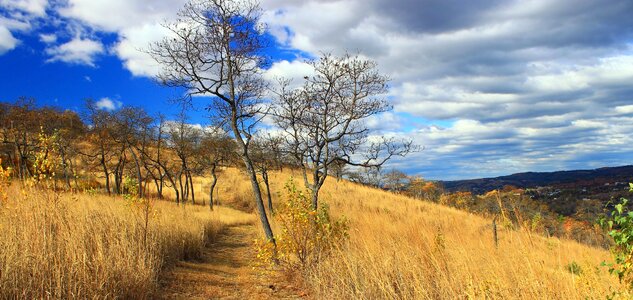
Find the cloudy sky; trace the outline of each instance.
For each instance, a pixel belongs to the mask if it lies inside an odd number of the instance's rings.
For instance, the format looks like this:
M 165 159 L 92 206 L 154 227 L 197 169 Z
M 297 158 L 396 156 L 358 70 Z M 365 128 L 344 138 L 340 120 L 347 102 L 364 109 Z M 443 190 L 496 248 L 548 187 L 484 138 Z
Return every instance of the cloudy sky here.
M 553 0 L 549 1 L 445 0 L 328 0 L 316 1 L 262 0 L 263 18 L 277 42 L 271 50 L 275 61 L 267 75 L 299 76 L 307 71 L 304 59 L 316 56 L 322 51 L 340 53 L 346 50 L 358 52 L 377 61 L 381 70 L 392 78 L 389 98 L 393 101 L 394 111 L 372 119 L 367 123 L 378 133 L 411 137 L 426 149 L 403 160 L 392 161 L 391 166 L 432 179 L 454 179 L 501 175 L 524 171 L 548 171 L 632 164 L 633 157 L 633 1 L 613 1 Z M 39 103 L 77 109 L 85 98 L 97 99 L 104 109 L 115 110 L 124 105 L 142 105 L 152 112 L 173 109 L 166 101 L 179 92 L 162 88 L 150 81 L 159 67 L 139 50 L 165 34 L 159 22 L 173 18 L 184 0 L 74 0 L 58 1 L 36 0 L 0 0 L 0 101 L 11 101 L 20 96 L 36 97 Z

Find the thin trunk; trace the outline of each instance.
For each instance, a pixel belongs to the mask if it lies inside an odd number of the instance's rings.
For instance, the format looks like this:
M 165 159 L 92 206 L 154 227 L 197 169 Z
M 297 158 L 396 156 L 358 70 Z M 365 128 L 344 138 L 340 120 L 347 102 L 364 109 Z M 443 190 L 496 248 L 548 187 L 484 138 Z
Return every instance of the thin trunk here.
M 105 160 L 105 154 L 102 147 L 101 152 L 101 158 L 100 163 L 103 169 L 105 180 L 105 185 L 108 195 L 111 195 L 110 182 L 109 174 L 107 166 Z
M 68 189 L 71 189 L 71 185 L 69 176 L 68 175 L 68 165 L 66 159 L 65 151 L 60 147 L 60 152 L 63 170 L 63 173 L 64 179 L 66 182 Z
M 189 185 L 191 193 L 192 204 L 195 205 L 195 194 L 193 180 L 191 173 L 188 170 L 187 175 L 189 181 Z
M 144 197 L 143 186 L 143 180 L 139 160 L 137 156 L 132 148 L 130 148 L 130 151 L 133 157 L 135 164 L 137 176 L 137 183 L 138 189 L 137 194 L 138 192 L 138 197 L 142 199 Z
M 209 202 L 210 210 L 213 210 L 214 204 L 213 194 L 217 183 L 216 164 L 212 164 L 211 167 L 211 173 L 212 179 L 210 189 L 210 194 L 209 192 L 210 198 Z
M 75 184 L 75 190 L 77 191 L 79 190 L 78 179 L 78 175 L 76 174 L 76 170 L 74 164 L 73 165 L 73 160 L 69 160 L 69 162 L 70 170 L 73 176 L 74 186 Z
M 183 171 L 181 170 L 178 175 L 178 182 L 180 189 L 181 192 L 182 190 L 182 197 L 183 203 L 187 200 L 186 191 L 184 188 L 182 180 L 182 175 Z
M 270 190 L 268 173 L 266 169 L 265 169 L 263 170 L 262 171 L 262 178 L 265 185 L 266 189 L 268 204 L 268 208 L 269 212 L 271 215 L 274 214 L 273 207 L 272 199 Z
M 257 177 L 252 161 L 248 154 L 248 147 L 243 140 L 237 124 L 236 114 L 237 115 L 235 108 L 233 108 L 233 115 L 231 125 L 236 138 L 236 140 L 241 149 L 240 155 L 245 165 L 255 198 L 255 200 L 259 216 L 267 239 L 274 244 L 276 249 L 276 241 L 266 213 Z

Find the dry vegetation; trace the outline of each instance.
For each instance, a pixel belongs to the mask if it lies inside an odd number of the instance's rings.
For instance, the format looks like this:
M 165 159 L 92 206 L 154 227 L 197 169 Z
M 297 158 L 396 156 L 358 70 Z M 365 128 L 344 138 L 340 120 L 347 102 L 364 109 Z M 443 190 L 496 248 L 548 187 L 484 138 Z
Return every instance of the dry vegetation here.
M 328 180 L 321 194 L 324 201 L 330 204 L 332 215 L 339 217 L 344 215 L 350 222 L 350 240 L 331 256 L 322 260 L 313 268 L 306 270 L 304 275 L 316 298 L 329 299 L 448 299 L 468 298 L 511 299 L 591 299 L 602 298 L 621 288 L 616 278 L 611 276 L 601 262 L 609 259 L 609 251 L 590 247 L 569 240 L 542 237 L 522 230 L 499 229 L 499 245 L 497 250 L 493 241 L 491 220 L 459 210 L 390 193 L 344 181 Z M 275 174 L 271 178 L 273 193 L 279 193 L 291 173 Z M 246 191 L 229 172 L 223 180 L 230 182 L 236 191 Z M 249 199 L 245 196 L 233 195 L 234 199 Z
M 253 216 L 219 206 L 213 213 L 207 207 L 179 206 L 159 200 L 152 204 L 146 243 L 144 239 L 145 233 L 144 218 L 138 207 L 122 197 L 113 198 L 104 195 L 59 193 L 15 184 L 3 190 L 7 196 L 0 208 L 0 298 L 21 298 L 25 299 L 44 298 L 62 299 L 75 298 L 151 298 L 157 286 L 157 280 L 161 270 L 178 260 L 196 258 L 204 248 L 226 225 L 253 222 Z
M 321 194 L 322 200 L 330 205 L 334 217 L 344 216 L 350 221 L 349 241 L 313 266 L 303 271 L 305 284 L 309 286 L 315 299 L 452 299 L 461 298 L 586 299 L 603 298 L 622 286 L 599 263 L 610 258 L 607 251 L 566 240 L 547 238 L 524 231 L 499 228 L 499 245 L 496 249 L 492 236 L 491 220 L 459 210 L 417 200 L 344 181 L 328 180 Z M 88 298 L 97 297 L 150 298 L 155 290 L 160 271 L 179 259 L 196 257 L 204 246 L 227 224 L 253 222 L 255 216 L 222 207 L 210 212 L 208 207 L 187 205 L 179 207 L 165 201 L 155 201 L 151 218 L 148 243 L 144 247 L 142 218 L 124 198 L 84 194 L 57 194 L 15 184 L 8 188 L 7 197 L 0 210 L 0 288 L 5 298 Z M 226 169 L 220 175 L 218 196 L 219 202 L 248 210 L 252 201 L 247 178 L 236 169 Z M 271 173 L 271 185 L 275 202 L 283 200 L 278 196 L 291 173 Z M 208 202 L 208 179 L 197 178 L 195 184 L 199 195 Z

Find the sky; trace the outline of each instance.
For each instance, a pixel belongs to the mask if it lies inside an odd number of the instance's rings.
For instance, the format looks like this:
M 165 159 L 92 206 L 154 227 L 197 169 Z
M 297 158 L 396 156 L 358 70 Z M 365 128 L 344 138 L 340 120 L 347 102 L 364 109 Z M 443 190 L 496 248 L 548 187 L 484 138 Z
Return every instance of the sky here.
M 274 42 L 269 50 L 274 62 L 264 76 L 302 77 L 310 71 L 305 60 L 326 52 L 341 54 L 347 51 L 375 60 L 381 71 L 391 78 L 388 97 L 395 109 L 366 121 L 374 134 L 409 138 L 425 149 L 402 159 L 394 159 L 386 166 L 431 179 L 459 179 L 497 176 L 526 171 L 547 171 L 596 168 L 632 164 L 633 157 L 633 0 L 532 0 L 528 1 L 472 0 L 468 1 L 448 0 L 262 0 L 263 18 Z M 123 105 L 143 106 L 151 113 L 175 113 L 178 107 L 170 101 L 183 92 L 162 87 L 152 80 L 161 68 L 141 50 L 166 35 L 160 22 L 172 20 L 185 0 L 0 0 L 0 101 L 12 101 L 21 96 L 36 98 L 39 104 L 79 110 L 87 98 L 95 99 L 103 109 L 115 111 Z M 205 114 L 201 109 L 191 113 L 193 120 L 203 122 Z

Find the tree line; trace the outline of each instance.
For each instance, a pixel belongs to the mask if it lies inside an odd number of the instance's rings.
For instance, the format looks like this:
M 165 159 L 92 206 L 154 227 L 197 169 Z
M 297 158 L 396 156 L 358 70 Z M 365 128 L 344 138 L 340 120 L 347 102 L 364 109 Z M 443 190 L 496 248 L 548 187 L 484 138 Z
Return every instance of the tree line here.
M 280 131 L 281 153 L 295 166 L 302 170 L 304 185 L 311 193 L 312 210 L 317 210 L 319 191 L 332 171 L 345 165 L 367 168 L 378 168 L 394 156 L 403 156 L 416 149 L 411 141 L 372 137 L 364 121 L 369 117 L 390 110 L 391 106 L 385 97 L 389 79 L 379 71 L 376 63 L 357 55 L 346 54 L 338 56 L 327 53 L 306 62 L 312 66 L 313 73 L 300 78 L 279 78 L 277 86 L 264 79 L 264 71 L 271 61 L 267 28 L 261 21 L 262 11 L 256 1 L 192 0 L 181 9 L 176 20 L 163 24 L 170 36 L 149 46 L 146 52 L 152 56 L 162 69 L 156 78 L 163 86 L 180 88 L 187 91 L 182 100 L 186 104 L 193 97 L 203 96 L 209 99 L 205 107 L 212 115 L 216 123 L 226 127 L 235 145 L 237 154 L 250 180 L 258 213 L 267 239 L 275 245 L 275 239 L 266 212 L 258 178 L 256 141 L 258 129 L 265 117 L 271 119 Z M 298 86 L 293 84 L 295 79 L 301 82 Z
M 179 102 L 182 108 L 176 118 L 169 118 L 164 114 L 150 115 L 142 107 L 123 107 L 114 111 L 101 109 L 95 101 L 89 100 L 81 112 L 36 106 L 33 100 L 24 99 L 0 105 L 0 117 L 3 139 L 2 149 L 3 163 L 14 169 L 18 179 L 34 177 L 36 161 L 55 160 L 57 169 L 47 171 L 61 186 L 79 188 L 78 177 L 99 174 L 104 181 L 103 190 L 109 194 L 124 194 L 131 181 L 139 198 L 148 197 L 149 185 L 154 185 L 157 198 L 162 198 L 165 189 L 173 189 L 178 203 L 196 202 L 193 177 L 201 176 L 211 177 L 210 208 L 214 207 L 213 192 L 218 179 L 217 172 L 223 166 L 239 166 L 247 175 L 251 184 L 257 210 L 267 239 L 274 244 L 275 240 L 266 212 L 264 198 L 266 193 L 269 211 L 273 209 L 268 180 L 268 171 L 285 165 L 302 170 L 304 186 L 310 191 L 312 210 L 317 210 L 320 189 L 331 174 L 342 177 L 344 166 L 378 169 L 394 156 L 404 156 L 418 148 L 409 140 L 370 135 L 370 130 L 365 123 L 367 118 L 390 110 L 391 106 L 386 98 L 389 78 L 381 73 L 374 61 L 352 54 L 335 55 L 327 53 L 305 62 L 312 66 L 313 72 L 301 78 L 279 78 L 275 85 L 264 78 L 264 71 L 270 64 L 266 28 L 260 20 L 262 12 L 256 1 L 192 0 L 179 11 L 177 20 L 164 24 L 170 35 L 144 49 L 162 68 L 155 80 L 167 88 L 179 88 L 185 92 Z M 209 113 L 209 126 L 196 126 L 188 123 L 186 109 L 194 103 L 193 96 L 208 101 L 204 107 Z
M 123 107 L 116 111 L 101 110 L 95 101 L 87 100 L 83 109 L 79 112 L 51 107 L 37 106 L 34 99 L 22 98 L 14 102 L 0 102 L 0 127 L 2 142 L 0 155 L 4 167 L 11 168 L 14 177 L 24 180 L 32 178 L 39 172 L 37 163 L 38 155 L 44 160 L 53 162 L 54 169 L 49 170 L 57 188 L 82 189 L 89 185 L 95 186 L 95 173 L 103 180 L 103 191 L 108 194 L 126 194 L 125 178 L 132 178 L 136 188 L 137 196 L 142 198 L 152 196 L 163 199 L 165 189 L 173 189 L 177 203 L 196 202 L 193 176 L 208 176 L 212 178 L 210 193 L 211 198 L 217 181 L 217 172 L 220 167 L 235 165 L 235 142 L 222 128 L 204 127 L 187 123 L 187 118 L 183 115 L 175 120 L 169 120 L 162 114 L 152 116 L 140 107 Z M 273 165 L 265 161 L 269 156 L 262 155 L 257 161 L 258 165 Z M 149 184 L 154 185 L 155 195 L 149 195 Z M 43 138 L 50 142 L 43 143 Z M 213 200 L 208 204 L 213 207 Z

